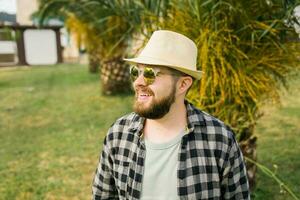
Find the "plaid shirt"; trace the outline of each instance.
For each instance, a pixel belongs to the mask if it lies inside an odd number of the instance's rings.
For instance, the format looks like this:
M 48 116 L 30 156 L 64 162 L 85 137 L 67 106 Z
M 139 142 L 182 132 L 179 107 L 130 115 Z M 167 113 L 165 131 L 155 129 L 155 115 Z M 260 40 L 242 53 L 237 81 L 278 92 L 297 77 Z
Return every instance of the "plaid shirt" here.
M 177 192 L 179 199 L 191 200 L 202 199 L 236 199 L 240 200 L 245 199 L 250 199 L 249 189 L 243 157 L 237 143 L 231 130 L 219 120 L 197 109 L 190 104 L 186 102 L 189 133 L 182 137 L 178 158 L 179 165 L 177 171 Z M 116 199 L 139 199 L 141 195 L 146 148 L 143 139 L 140 137 L 142 132 L 145 119 L 133 113 L 121 118 L 114 123 L 110 129 L 105 139 L 100 161 L 95 176 L 93 184 L 93 200 Z

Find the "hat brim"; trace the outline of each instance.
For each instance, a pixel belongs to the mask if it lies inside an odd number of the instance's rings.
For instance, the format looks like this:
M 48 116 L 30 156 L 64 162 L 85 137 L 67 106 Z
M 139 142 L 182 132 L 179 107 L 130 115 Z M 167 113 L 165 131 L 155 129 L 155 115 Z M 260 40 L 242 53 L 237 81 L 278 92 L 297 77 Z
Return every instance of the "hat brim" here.
M 152 65 L 156 65 L 169 67 L 171 68 L 182 72 L 193 77 L 198 80 L 201 78 L 203 72 L 201 71 L 196 71 L 187 69 L 183 67 L 175 66 L 171 63 L 160 60 L 154 58 L 146 57 L 139 57 L 135 58 L 123 58 L 124 61 L 127 61 L 133 63 L 143 64 Z

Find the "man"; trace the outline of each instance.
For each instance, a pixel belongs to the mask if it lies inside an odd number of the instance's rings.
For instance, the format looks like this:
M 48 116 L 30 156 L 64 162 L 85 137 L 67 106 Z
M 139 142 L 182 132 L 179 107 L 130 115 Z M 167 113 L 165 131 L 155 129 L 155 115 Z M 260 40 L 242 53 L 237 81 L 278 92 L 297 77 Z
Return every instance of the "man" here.
M 95 176 L 93 186 L 93 199 L 130 199 L 165 200 L 186 199 L 190 200 L 202 199 L 250 199 L 246 171 L 241 152 L 231 130 L 219 120 L 199 110 L 185 100 L 185 95 L 191 86 L 194 79 L 200 79 L 202 73 L 196 70 L 197 50 L 195 43 L 183 35 L 169 31 L 162 30 L 154 32 L 147 44 L 138 57 L 125 60 L 134 64 L 130 69 L 131 76 L 135 93 L 134 112 L 119 119 L 111 126 L 105 139 L 100 161 Z

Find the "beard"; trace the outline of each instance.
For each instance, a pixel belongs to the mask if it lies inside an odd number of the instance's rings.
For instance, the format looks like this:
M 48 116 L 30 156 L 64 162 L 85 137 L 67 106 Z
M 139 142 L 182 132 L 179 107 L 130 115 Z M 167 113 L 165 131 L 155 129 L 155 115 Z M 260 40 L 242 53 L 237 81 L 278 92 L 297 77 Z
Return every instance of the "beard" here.
M 147 93 L 152 95 L 153 98 L 152 101 L 149 106 L 146 106 L 142 103 L 144 102 L 138 102 L 136 99 L 133 108 L 134 112 L 141 116 L 142 117 L 150 119 L 160 119 L 166 115 L 169 111 L 171 106 L 175 101 L 176 85 L 175 87 L 175 83 L 169 94 L 165 96 L 160 99 L 155 99 L 154 97 L 154 93 L 148 88 L 144 88 L 143 91 L 147 91 Z

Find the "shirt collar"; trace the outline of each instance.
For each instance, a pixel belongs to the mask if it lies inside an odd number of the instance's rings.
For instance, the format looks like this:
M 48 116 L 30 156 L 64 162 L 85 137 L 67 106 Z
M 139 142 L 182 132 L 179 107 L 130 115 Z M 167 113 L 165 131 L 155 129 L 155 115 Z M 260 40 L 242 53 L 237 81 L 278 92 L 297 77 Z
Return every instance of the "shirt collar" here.
M 195 126 L 204 126 L 206 125 L 204 117 L 202 111 L 198 109 L 192 104 L 186 100 L 185 101 L 186 108 L 187 110 L 187 114 L 188 126 L 189 132 L 193 132 Z
M 187 110 L 187 114 L 188 128 L 189 132 L 193 132 L 195 126 L 205 126 L 205 122 L 202 111 L 198 109 L 192 104 L 186 100 L 185 101 L 186 108 Z M 138 115 L 139 114 L 133 113 L 133 117 L 131 123 L 128 128 L 129 131 L 138 133 L 140 138 L 142 135 L 142 131 L 144 126 L 145 120 L 145 118 Z
M 144 126 L 145 120 L 145 118 L 144 117 L 140 117 L 138 114 L 134 113 L 133 112 L 133 117 L 129 126 L 128 129 L 129 132 L 134 132 L 140 135 L 137 136 L 141 137 L 142 135 L 142 131 Z

